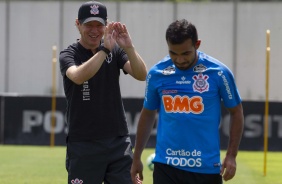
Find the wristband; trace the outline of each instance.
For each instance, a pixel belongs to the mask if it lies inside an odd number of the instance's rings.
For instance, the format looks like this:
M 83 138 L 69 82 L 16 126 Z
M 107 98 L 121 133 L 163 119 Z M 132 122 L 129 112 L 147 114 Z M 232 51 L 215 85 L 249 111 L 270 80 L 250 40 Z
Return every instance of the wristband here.
M 105 47 L 104 46 L 100 46 L 100 50 L 104 51 L 106 54 L 107 55 L 109 55 L 111 51 Z

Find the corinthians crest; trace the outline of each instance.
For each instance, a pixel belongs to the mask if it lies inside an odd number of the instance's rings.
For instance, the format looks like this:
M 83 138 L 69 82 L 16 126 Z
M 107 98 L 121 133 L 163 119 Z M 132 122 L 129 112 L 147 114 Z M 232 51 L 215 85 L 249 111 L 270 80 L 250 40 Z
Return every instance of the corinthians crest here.
M 71 184 L 83 184 L 83 181 L 77 178 L 73 180 L 71 180 Z
M 202 93 L 209 90 L 209 84 L 207 80 L 209 77 L 208 75 L 204 75 L 201 73 L 197 74 L 199 75 L 194 75 L 193 78 L 194 82 L 193 86 L 193 90 L 196 92 L 198 92 Z
M 91 14 L 95 15 L 99 14 L 99 8 L 98 10 L 99 6 L 98 5 L 94 5 L 89 7 L 91 8 L 90 12 Z

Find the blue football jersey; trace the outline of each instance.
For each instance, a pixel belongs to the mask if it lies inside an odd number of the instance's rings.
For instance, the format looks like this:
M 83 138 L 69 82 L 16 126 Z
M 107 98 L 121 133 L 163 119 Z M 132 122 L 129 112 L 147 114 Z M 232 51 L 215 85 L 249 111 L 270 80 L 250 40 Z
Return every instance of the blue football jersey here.
M 240 103 L 241 99 L 235 83 L 233 74 L 224 64 L 202 52 L 198 51 L 198 61 L 192 68 L 185 70 L 179 70 L 173 63 L 170 57 L 167 56 L 157 64 L 152 67 L 147 75 L 145 96 L 144 101 L 144 108 L 151 110 L 158 109 L 159 113 L 157 132 L 157 136 L 156 155 L 153 161 L 170 165 L 183 170 L 200 173 L 219 173 L 221 165 L 220 158 L 220 141 L 219 128 L 221 116 L 221 102 L 222 100 L 226 108 L 234 107 Z

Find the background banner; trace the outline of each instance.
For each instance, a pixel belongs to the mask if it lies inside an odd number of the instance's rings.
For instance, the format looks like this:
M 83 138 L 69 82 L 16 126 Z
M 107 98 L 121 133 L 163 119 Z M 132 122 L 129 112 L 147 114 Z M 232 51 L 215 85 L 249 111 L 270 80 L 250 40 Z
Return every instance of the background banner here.
M 40 145 L 50 145 L 51 120 L 51 97 L 25 96 L 0 96 L 0 140 L 2 144 Z M 264 102 L 243 101 L 245 125 L 243 135 L 240 147 L 241 150 L 263 150 L 264 122 Z M 269 107 L 269 113 L 268 120 L 269 124 L 268 143 L 268 150 L 273 151 L 282 151 L 282 103 L 278 102 L 270 102 Z M 141 109 L 143 104 L 143 99 L 137 98 L 124 98 L 123 100 L 130 134 L 132 139 L 132 143 L 134 144 L 136 131 Z M 55 145 L 65 145 L 65 139 L 67 131 L 67 127 L 65 121 L 65 117 L 66 101 L 64 97 L 57 97 L 56 100 L 56 113 L 55 111 L 56 122 L 54 130 L 55 134 Z M 222 120 L 219 129 L 221 137 L 221 149 L 227 149 L 229 130 L 229 116 L 227 110 L 222 106 Z M 156 123 L 152 131 L 147 147 L 154 147 L 155 145 L 157 123 Z M 156 122 L 157 122 L 158 116 L 156 116 Z

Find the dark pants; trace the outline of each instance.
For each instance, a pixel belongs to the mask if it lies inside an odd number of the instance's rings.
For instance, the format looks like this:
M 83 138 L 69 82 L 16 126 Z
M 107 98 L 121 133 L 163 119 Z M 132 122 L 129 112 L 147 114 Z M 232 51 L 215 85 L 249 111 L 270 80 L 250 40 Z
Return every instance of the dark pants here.
M 173 167 L 165 164 L 158 163 L 154 163 L 153 182 L 155 184 L 222 184 L 222 176 L 219 174 L 209 174 L 195 173 L 182 170 Z
M 132 147 L 129 136 L 119 137 L 107 139 L 99 140 L 91 142 L 67 142 L 66 168 L 68 172 L 68 184 L 79 184 L 83 182 L 83 184 L 100 184 L 104 181 L 104 184 L 132 184 L 130 173 L 130 170 L 132 162 Z

